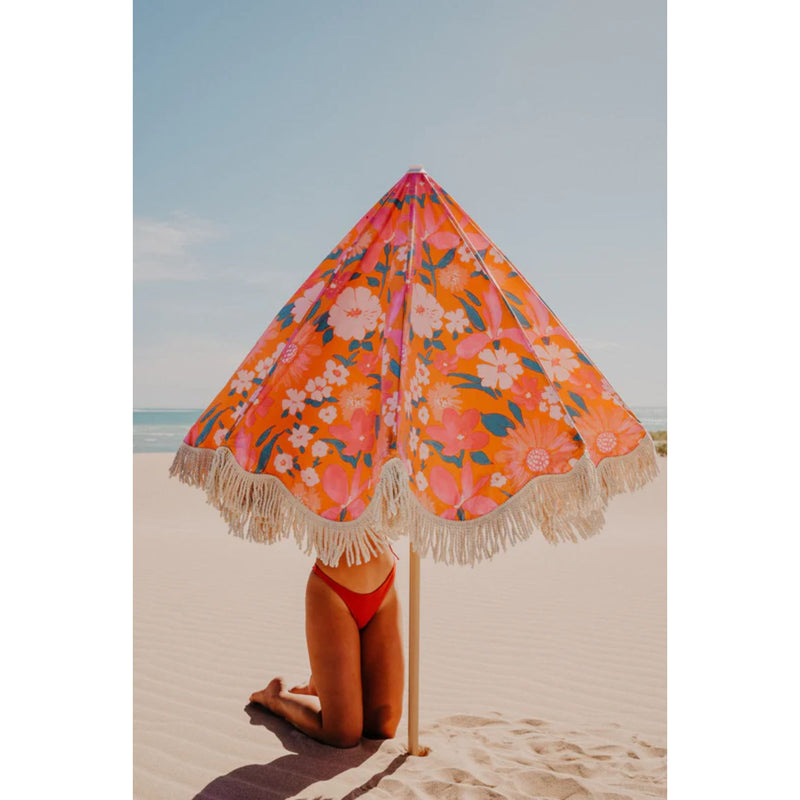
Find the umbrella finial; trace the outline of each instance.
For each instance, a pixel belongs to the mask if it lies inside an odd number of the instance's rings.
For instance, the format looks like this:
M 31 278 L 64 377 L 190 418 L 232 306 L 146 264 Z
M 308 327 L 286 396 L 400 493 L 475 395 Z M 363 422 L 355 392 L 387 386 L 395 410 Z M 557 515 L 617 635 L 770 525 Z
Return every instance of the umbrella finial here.
M 419 164 L 415 164 L 417 165 L 412 165 L 408 168 L 407 173 L 420 173 L 425 172 L 424 166 Z

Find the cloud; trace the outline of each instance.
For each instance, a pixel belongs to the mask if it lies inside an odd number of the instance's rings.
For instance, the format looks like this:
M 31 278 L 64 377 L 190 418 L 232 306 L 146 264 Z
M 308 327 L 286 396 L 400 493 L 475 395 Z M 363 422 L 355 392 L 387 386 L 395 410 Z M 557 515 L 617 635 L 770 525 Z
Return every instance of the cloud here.
M 166 220 L 140 217 L 135 217 L 133 221 L 133 273 L 135 281 L 190 281 L 204 278 L 202 267 L 197 258 L 197 249 L 205 243 L 220 238 L 223 231 L 208 221 L 177 214 Z

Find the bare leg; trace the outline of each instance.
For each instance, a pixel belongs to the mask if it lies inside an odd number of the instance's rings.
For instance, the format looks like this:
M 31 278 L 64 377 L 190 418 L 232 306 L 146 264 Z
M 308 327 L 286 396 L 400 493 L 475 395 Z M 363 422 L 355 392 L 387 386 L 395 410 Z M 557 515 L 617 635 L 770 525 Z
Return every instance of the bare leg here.
M 313 680 L 313 675 L 310 675 L 306 684 L 303 684 L 292 687 L 289 691 L 292 693 L 297 694 L 319 696 Z
M 393 586 L 373 618 L 361 632 L 361 663 L 363 712 L 364 716 L 363 733 L 365 737 L 377 739 L 393 738 L 402 713 L 404 682 L 404 663 L 402 647 L 401 615 L 397 589 Z
M 287 690 L 282 680 L 276 677 L 264 690 L 251 695 L 251 702 L 260 703 L 276 714 L 284 718 L 304 733 L 322 742 L 339 747 L 350 747 L 357 744 L 361 736 L 363 725 L 360 650 L 359 632 L 354 620 L 341 598 L 320 578 L 312 573 L 309 578 L 306 594 L 306 635 L 314 683 L 318 696 L 293 693 Z

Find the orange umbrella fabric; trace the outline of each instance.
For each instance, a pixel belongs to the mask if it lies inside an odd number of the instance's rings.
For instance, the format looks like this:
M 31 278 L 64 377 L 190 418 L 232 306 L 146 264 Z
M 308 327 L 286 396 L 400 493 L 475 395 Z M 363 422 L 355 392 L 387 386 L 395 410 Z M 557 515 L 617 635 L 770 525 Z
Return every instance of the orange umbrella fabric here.
M 551 543 L 588 537 L 602 529 L 604 508 L 612 495 L 640 487 L 658 474 L 653 444 L 643 426 L 525 278 L 469 216 L 422 168 L 411 168 L 359 221 L 295 292 L 186 436 L 169 471 L 186 483 L 202 486 L 236 535 L 269 542 L 290 536 L 328 564 L 362 562 L 386 546 L 385 536 L 407 535 L 417 553 L 450 563 L 475 563 L 540 530 Z

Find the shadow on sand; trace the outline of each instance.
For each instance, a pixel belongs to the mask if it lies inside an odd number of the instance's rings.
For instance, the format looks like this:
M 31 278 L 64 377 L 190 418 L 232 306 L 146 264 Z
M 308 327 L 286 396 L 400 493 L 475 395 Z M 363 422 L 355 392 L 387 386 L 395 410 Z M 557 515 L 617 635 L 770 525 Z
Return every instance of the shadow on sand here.
M 244 709 L 250 717 L 250 724 L 265 727 L 279 738 L 282 744 L 291 753 L 266 764 L 251 764 L 236 769 L 215 779 L 197 794 L 193 800 L 285 800 L 316 782 L 326 780 L 362 764 L 377 752 L 381 745 L 380 741 L 364 740 L 356 747 L 348 749 L 336 749 L 317 742 L 296 731 L 291 725 L 254 704 L 249 704 Z M 409 754 L 403 753 L 394 758 L 381 772 L 372 776 L 360 786 L 350 791 L 342 800 L 353 800 L 377 785 L 384 777 L 393 773 L 407 760 Z

